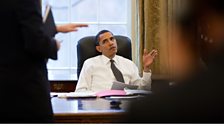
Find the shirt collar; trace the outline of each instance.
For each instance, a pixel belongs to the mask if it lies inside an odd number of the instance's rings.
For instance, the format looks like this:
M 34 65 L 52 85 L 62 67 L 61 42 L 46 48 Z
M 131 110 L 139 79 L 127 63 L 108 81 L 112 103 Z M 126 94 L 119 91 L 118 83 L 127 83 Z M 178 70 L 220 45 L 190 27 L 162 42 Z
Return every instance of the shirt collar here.
M 104 64 L 106 64 L 110 63 L 110 59 L 107 57 L 103 55 L 102 56 L 102 60 Z M 118 63 L 118 59 L 116 54 L 115 57 L 113 59 L 115 63 Z

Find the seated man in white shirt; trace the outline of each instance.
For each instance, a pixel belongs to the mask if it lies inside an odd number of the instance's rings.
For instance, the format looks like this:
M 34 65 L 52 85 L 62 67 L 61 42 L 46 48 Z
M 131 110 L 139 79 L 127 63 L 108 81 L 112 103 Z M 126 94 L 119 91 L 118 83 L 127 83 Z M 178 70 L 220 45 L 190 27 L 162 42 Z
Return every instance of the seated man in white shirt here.
M 157 50 L 152 50 L 149 54 L 146 49 L 144 50 L 143 61 L 144 70 L 142 79 L 139 75 L 138 69 L 137 67 L 132 61 L 121 56 L 116 55 L 117 51 L 117 44 L 116 40 L 111 32 L 107 30 L 101 30 L 96 36 L 96 50 L 102 53 L 103 54 L 92 58 L 90 58 L 85 61 L 81 71 L 79 79 L 77 84 L 76 91 L 80 92 L 81 91 L 86 91 L 95 92 L 112 89 L 111 88 L 114 81 L 119 81 L 124 83 L 134 85 L 138 85 L 140 89 L 141 88 L 146 86 L 151 88 L 151 73 L 150 66 L 153 62 L 154 59 L 157 54 Z

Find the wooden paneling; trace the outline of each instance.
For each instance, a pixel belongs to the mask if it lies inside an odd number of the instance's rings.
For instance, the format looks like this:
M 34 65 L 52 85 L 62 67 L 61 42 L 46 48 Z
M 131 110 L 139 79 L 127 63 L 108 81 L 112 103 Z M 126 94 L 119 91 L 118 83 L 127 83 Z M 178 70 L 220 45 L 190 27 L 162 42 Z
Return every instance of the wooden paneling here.
M 50 81 L 51 87 L 51 92 L 71 92 L 75 91 L 76 86 L 77 82 L 78 81 Z

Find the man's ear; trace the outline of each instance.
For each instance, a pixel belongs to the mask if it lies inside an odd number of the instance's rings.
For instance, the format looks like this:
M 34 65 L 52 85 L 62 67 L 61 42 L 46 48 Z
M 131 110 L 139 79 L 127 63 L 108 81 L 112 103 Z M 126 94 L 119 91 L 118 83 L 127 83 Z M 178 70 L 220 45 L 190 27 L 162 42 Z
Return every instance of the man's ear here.
M 100 46 L 96 46 L 96 50 L 101 53 L 102 52 Z

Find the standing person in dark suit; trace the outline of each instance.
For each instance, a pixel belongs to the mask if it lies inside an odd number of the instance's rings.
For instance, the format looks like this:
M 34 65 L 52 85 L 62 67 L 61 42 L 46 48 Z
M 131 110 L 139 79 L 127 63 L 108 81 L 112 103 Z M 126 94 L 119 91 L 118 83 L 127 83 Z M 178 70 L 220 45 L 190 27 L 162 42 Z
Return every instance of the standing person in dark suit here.
M 182 59 L 189 58 L 189 61 L 201 58 L 207 68 L 195 71 L 194 67 L 198 68 L 195 63 L 190 65 L 195 65 L 191 70 L 185 69 L 180 70 L 183 76 L 179 76 L 177 83 L 164 92 L 155 93 L 142 100 L 132 104 L 129 113 L 128 122 L 149 123 L 224 123 L 224 99 L 223 101 L 224 93 L 224 78 L 223 80 L 224 72 L 224 0 L 188 0 L 191 2 L 192 8 L 189 13 L 179 20 L 178 26 L 183 40 L 178 42 L 184 45 L 179 51 L 187 50 L 193 54 L 198 54 L 195 59 L 192 54 L 190 58 L 183 54 Z M 189 65 L 191 64 L 182 64 L 179 66 Z M 174 62 L 178 64 L 183 62 Z M 182 54 L 180 51 L 178 55 Z
M 1 2 L 0 7 L 0 18 L 1 16 L 0 24 L 2 24 L 0 34 L 1 43 L 0 48 L 0 98 L 0 123 L 44 123 L 53 122 L 53 115 L 51 103 L 50 98 L 50 89 L 47 74 L 46 59 L 50 58 L 56 60 L 57 58 L 57 52 L 61 45 L 56 40 L 45 35 L 43 31 L 44 29 L 42 19 L 40 1 L 38 0 L 7 0 Z M 57 28 L 59 32 L 63 32 L 76 31 L 79 25 L 68 24 L 64 26 L 58 26 Z M 79 26 L 82 27 L 83 25 Z

